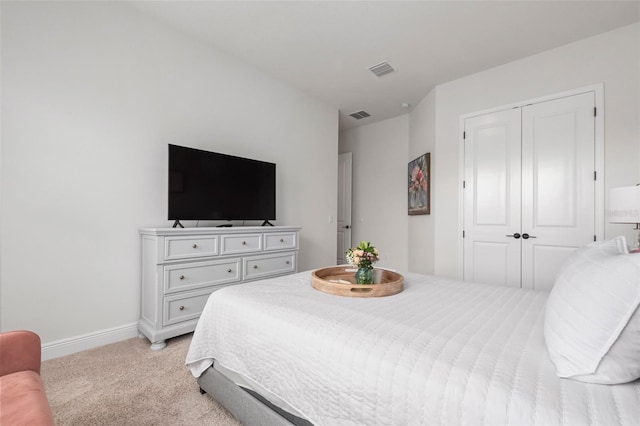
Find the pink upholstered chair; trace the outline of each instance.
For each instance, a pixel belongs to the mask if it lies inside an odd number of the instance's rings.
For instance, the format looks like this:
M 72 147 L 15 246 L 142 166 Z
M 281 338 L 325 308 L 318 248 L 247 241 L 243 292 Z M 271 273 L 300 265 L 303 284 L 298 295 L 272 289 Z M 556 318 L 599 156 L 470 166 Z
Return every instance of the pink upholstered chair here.
M 53 415 L 40 377 L 41 359 L 41 341 L 38 335 L 29 331 L 12 331 L 0 333 L 0 425 L 54 425 Z

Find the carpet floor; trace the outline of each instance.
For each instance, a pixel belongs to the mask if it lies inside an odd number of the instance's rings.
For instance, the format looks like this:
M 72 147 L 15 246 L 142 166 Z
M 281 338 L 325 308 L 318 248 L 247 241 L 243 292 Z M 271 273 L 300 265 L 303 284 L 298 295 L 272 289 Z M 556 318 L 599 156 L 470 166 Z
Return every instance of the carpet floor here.
M 189 334 L 166 341 L 168 346 L 160 351 L 150 351 L 148 340 L 135 338 L 43 362 L 41 374 L 57 425 L 205 425 L 236 426 L 240 424 L 231 414 L 215 401 L 206 395 L 201 395 L 196 381 L 184 363 L 191 338 Z

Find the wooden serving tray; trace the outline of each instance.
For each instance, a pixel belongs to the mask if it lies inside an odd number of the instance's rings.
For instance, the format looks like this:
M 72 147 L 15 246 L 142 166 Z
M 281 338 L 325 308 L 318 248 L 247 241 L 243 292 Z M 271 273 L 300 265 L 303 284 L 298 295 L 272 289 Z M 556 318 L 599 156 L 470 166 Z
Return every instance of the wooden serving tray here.
M 352 266 L 337 266 L 319 269 L 312 272 L 312 286 L 317 290 L 327 293 L 341 296 L 354 297 L 380 297 L 393 295 L 403 291 L 403 276 L 395 272 L 383 269 L 374 268 L 374 277 L 381 282 L 373 284 L 356 284 L 355 277 L 355 273 L 357 269 Z

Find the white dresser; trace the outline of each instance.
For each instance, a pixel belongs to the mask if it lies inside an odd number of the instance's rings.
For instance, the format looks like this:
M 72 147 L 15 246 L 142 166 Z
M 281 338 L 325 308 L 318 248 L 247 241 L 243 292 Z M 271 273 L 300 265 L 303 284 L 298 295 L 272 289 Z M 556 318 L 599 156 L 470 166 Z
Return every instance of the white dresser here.
M 264 278 L 297 273 L 297 257 L 299 246 L 299 227 L 266 227 L 194 228 L 149 228 L 140 230 L 142 245 L 141 316 L 138 325 L 138 330 L 152 342 L 151 349 L 158 350 L 166 346 L 166 339 L 193 331 L 207 299 L 212 292 L 226 286 Z

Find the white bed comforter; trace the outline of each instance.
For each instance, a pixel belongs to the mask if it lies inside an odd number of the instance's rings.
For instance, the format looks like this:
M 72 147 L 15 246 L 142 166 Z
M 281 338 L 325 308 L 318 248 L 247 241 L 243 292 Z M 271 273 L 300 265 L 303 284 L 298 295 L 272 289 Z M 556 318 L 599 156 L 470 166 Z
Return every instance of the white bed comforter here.
M 638 425 L 640 421 L 640 382 L 612 386 L 587 384 L 557 377 L 546 350 L 543 334 L 544 310 L 547 293 L 470 283 L 415 274 L 405 274 L 404 292 L 393 296 L 378 298 L 348 298 L 318 292 L 310 286 L 310 272 L 225 288 L 212 294 L 196 328 L 186 362 L 197 378 L 214 360 L 257 383 L 286 402 L 316 425 L 416 425 L 431 424 L 454 425 L 508 424 L 569 425 Z

